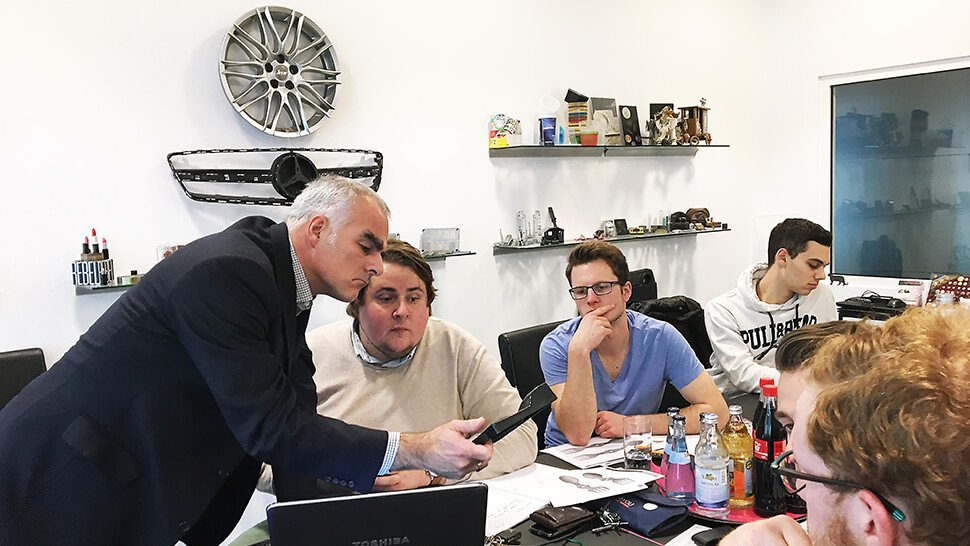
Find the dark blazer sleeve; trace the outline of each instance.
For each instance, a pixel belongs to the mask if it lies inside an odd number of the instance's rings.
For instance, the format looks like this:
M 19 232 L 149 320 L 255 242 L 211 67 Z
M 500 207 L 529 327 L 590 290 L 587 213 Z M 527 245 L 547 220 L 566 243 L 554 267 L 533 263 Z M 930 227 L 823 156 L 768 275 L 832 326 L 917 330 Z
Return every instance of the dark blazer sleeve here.
M 365 491 L 371 488 L 386 451 L 387 433 L 348 424 L 316 414 L 314 406 L 308 409 L 298 402 L 298 393 L 304 386 L 293 383 L 293 378 L 285 374 L 274 352 L 274 333 L 280 330 L 280 297 L 270 269 L 256 258 L 245 256 L 222 256 L 196 263 L 173 286 L 168 304 L 173 329 L 206 383 L 234 436 L 245 451 L 255 458 L 279 468 L 310 475 L 330 481 L 345 481 L 353 488 Z

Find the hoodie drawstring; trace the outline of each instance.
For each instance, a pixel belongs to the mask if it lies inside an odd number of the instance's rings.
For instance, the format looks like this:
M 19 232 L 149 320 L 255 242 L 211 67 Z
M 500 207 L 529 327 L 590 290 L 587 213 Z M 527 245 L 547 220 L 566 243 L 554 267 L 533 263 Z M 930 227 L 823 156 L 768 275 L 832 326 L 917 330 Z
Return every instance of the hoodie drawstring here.
M 775 337 L 775 324 L 772 313 L 769 311 L 764 311 L 769 317 L 770 324 L 769 327 L 772 334 L 773 340 L 769 346 L 762 352 L 755 357 L 755 360 L 761 361 L 772 349 L 776 348 L 780 337 Z M 796 328 L 800 323 L 799 308 L 800 304 L 796 302 L 795 309 L 795 320 Z

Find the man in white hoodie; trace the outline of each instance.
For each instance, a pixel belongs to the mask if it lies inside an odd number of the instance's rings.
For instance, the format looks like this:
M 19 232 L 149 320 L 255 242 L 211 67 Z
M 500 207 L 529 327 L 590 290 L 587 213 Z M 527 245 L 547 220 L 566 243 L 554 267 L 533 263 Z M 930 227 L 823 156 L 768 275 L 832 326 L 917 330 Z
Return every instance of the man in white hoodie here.
M 830 263 L 831 232 L 806 219 L 786 219 L 771 230 L 768 243 L 768 263 L 754 264 L 739 275 L 737 287 L 711 300 L 706 308 L 705 321 L 713 348 L 710 373 L 715 383 L 726 398 L 759 390 L 759 379 L 769 377 L 777 381 L 779 375 L 774 365 L 775 348 L 782 335 L 806 325 L 836 320 L 838 312 L 829 286 L 818 284 L 826 278 L 825 267 Z

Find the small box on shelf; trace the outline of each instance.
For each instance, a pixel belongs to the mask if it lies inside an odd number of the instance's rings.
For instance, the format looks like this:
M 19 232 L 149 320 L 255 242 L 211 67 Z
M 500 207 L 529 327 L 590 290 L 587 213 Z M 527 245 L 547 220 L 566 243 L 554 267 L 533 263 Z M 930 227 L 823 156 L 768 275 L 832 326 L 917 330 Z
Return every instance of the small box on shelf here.
M 100 286 L 113 284 L 115 279 L 113 259 L 109 258 L 108 259 L 86 260 L 77 260 L 72 263 L 72 281 L 75 286 Z

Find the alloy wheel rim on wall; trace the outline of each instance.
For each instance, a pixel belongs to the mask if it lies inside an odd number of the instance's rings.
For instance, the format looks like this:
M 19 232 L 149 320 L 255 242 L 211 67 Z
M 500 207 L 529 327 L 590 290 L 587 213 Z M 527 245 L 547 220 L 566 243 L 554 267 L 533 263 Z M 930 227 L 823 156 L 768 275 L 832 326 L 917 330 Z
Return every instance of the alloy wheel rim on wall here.
M 236 20 L 227 32 L 220 53 L 220 76 L 224 90 L 232 106 L 250 125 L 267 134 L 288 138 L 307 135 L 317 130 L 333 111 L 338 86 L 339 64 L 332 44 L 324 32 L 308 17 L 293 9 L 276 6 L 264 6 L 246 12 Z

